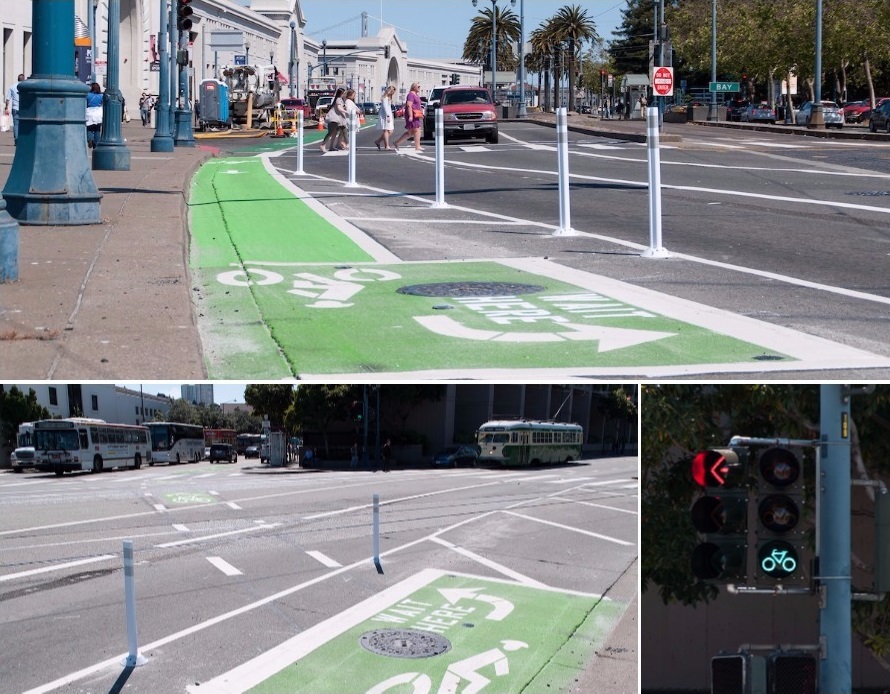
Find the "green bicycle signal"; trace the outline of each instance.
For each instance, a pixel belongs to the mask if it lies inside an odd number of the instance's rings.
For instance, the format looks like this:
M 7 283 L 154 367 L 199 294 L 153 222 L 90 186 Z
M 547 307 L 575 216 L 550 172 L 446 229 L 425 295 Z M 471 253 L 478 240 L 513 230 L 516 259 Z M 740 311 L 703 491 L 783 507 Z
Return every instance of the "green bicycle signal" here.
M 798 566 L 798 559 L 797 552 L 793 545 L 787 542 L 776 540 L 764 544 L 758 548 L 758 563 L 761 571 L 768 576 L 775 578 L 784 578 L 794 574 Z

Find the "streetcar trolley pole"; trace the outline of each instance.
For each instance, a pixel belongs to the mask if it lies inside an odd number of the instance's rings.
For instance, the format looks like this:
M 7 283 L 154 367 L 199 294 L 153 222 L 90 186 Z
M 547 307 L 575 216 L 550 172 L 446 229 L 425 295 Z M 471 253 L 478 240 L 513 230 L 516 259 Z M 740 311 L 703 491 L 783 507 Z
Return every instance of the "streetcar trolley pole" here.
M 564 106 L 556 109 L 557 124 L 556 128 L 557 138 L 558 178 L 560 223 L 553 236 L 573 236 L 579 233 L 571 228 L 568 145 L 567 110 Z
M 134 564 L 133 551 L 133 543 L 131 539 L 123 540 L 123 547 L 126 615 L 128 643 L 128 655 L 120 662 L 123 666 L 131 668 L 141 666 L 148 662 L 148 659 L 138 653 L 135 590 Z
M 649 201 L 649 233 L 650 239 L 649 248 L 642 252 L 641 256 L 647 258 L 665 258 L 670 257 L 669 251 L 662 246 L 660 155 L 659 112 L 657 108 L 646 108 L 647 134 L 648 173 Z

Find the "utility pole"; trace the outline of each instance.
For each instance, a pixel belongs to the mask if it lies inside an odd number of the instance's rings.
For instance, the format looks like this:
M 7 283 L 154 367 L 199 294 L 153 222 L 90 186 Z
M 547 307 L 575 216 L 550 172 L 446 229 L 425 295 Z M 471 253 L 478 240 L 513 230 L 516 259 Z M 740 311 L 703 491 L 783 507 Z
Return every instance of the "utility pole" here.
M 818 581 L 820 602 L 820 640 L 822 655 L 819 691 L 833 694 L 850 694 L 852 688 L 851 645 L 851 504 L 850 390 L 848 386 L 837 384 L 822 384 L 820 388 L 820 415 L 821 445 L 817 495 L 818 553 L 819 559 Z

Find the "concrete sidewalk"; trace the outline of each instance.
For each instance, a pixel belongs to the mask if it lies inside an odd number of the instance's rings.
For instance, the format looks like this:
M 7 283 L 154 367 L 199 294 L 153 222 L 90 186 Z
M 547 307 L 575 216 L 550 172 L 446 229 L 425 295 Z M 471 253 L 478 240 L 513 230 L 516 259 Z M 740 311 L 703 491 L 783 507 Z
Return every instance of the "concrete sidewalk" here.
M 130 378 L 199 379 L 206 376 L 194 313 L 189 273 L 186 197 L 190 179 L 202 162 L 213 154 L 212 143 L 199 142 L 196 148 L 177 147 L 173 153 L 151 153 L 149 144 L 155 130 L 142 127 L 138 120 L 123 124 L 123 136 L 132 155 L 130 172 L 93 171 L 94 178 L 101 196 L 101 224 L 81 226 L 20 226 L 19 282 L 0 284 L 0 377 L 22 379 L 109 379 Z M 0 182 L 5 185 L 15 154 L 11 133 L 1 133 L 0 138 Z

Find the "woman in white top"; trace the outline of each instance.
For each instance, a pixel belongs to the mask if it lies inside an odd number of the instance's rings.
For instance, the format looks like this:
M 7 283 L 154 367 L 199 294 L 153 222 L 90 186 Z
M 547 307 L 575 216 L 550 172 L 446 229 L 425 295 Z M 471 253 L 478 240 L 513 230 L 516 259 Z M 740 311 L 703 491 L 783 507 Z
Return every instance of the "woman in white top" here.
M 345 127 L 346 110 L 343 98 L 344 89 L 342 87 L 337 89 L 332 103 L 326 115 L 326 119 L 328 131 L 320 146 L 321 153 L 325 153 L 328 147 L 332 148 L 336 147 L 340 129 Z
M 338 149 L 348 149 L 348 131 L 351 121 L 353 112 L 355 115 L 356 123 L 359 119 L 359 110 L 355 102 L 356 91 L 352 89 L 348 89 L 345 93 L 344 98 L 344 103 L 346 114 L 345 125 L 338 134 Z
M 391 85 L 385 89 L 378 115 L 378 127 L 381 131 L 380 136 L 374 141 L 378 149 L 383 149 L 390 150 L 390 136 L 394 129 L 394 122 L 391 99 L 395 92 L 395 87 Z

